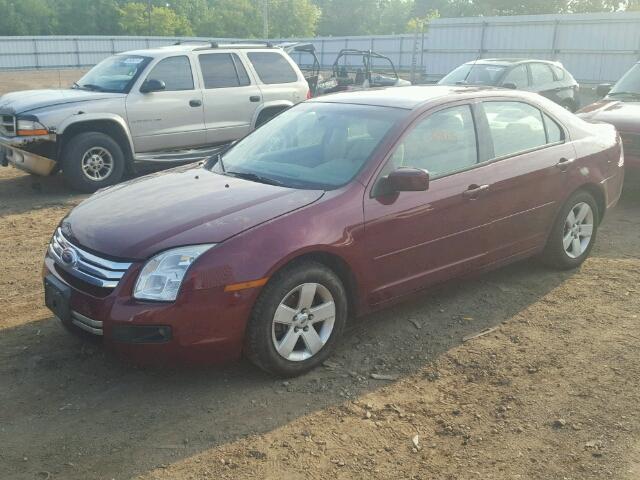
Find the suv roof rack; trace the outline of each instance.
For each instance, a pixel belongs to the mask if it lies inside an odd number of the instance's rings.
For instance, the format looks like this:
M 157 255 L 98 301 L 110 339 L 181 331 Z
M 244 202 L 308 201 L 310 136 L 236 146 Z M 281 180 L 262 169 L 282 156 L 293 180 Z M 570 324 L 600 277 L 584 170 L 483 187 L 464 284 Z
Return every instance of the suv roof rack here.
M 194 48 L 194 51 L 221 48 L 258 48 L 262 47 L 271 48 L 276 48 L 278 47 L 269 41 L 233 41 L 226 43 L 220 43 L 216 41 L 196 40 L 186 40 L 173 43 L 174 46 L 190 44 L 195 44 L 197 48 Z

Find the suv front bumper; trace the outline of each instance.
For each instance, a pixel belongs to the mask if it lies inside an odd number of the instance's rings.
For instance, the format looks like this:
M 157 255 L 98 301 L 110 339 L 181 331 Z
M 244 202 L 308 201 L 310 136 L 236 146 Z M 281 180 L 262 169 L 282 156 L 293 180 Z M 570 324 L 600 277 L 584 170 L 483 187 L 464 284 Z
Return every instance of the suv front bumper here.
M 26 136 L 18 136 L 14 137 L 0 136 L 0 165 L 7 166 L 10 164 L 21 170 L 31 173 L 44 176 L 50 175 L 56 166 L 56 162 L 48 158 L 32 152 L 28 151 L 34 146 L 49 142 L 55 142 L 55 135 L 48 135 L 46 136 L 36 136 L 32 137 Z

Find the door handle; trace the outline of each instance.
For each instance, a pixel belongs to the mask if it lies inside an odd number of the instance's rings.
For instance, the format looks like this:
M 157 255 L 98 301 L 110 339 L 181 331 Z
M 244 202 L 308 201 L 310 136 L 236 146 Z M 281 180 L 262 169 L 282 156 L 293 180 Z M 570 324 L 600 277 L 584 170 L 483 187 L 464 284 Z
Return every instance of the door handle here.
M 576 160 L 574 159 L 561 158 L 556 165 L 562 172 L 566 172 L 571 164 Z
M 261 97 L 256 95 L 257 96 L 250 96 L 249 98 L 250 102 L 259 102 L 261 99 Z
M 463 197 L 473 200 L 477 199 L 479 196 L 481 194 L 489 189 L 489 185 L 480 185 L 472 184 L 462 193 Z
M 198 107 L 202 106 L 202 101 L 197 99 L 193 100 L 190 100 L 189 105 L 192 107 Z

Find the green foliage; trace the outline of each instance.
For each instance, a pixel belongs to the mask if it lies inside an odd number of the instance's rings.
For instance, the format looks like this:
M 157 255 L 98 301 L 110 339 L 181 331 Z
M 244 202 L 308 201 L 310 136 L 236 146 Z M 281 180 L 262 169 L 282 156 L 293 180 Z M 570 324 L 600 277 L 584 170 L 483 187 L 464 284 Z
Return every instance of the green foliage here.
M 76 35 L 163 35 L 170 36 L 195 35 L 209 37 L 258 38 L 263 37 L 265 1 L 268 5 L 269 34 L 271 38 L 381 34 L 395 34 L 422 31 L 424 19 L 430 20 L 434 14 L 444 17 L 510 15 L 555 13 L 602 12 L 624 10 L 640 10 L 640 0 L 0 0 L 0 35 L 46 35 L 53 34 Z M 149 24 L 149 5 L 151 9 L 151 21 Z

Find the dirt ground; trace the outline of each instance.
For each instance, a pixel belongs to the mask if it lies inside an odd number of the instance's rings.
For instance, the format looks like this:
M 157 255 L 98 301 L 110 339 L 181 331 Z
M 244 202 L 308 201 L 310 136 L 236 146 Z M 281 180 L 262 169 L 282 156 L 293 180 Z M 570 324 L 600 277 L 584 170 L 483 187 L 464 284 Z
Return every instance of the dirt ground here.
M 522 262 L 480 277 L 445 284 L 408 303 L 352 322 L 335 356 L 320 369 L 287 382 L 270 377 L 243 363 L 212 369 L 138 369 L 114 359 L 95 344 L 88 344 L 68 334 L 44 306 L 40 273 L 45 248 L 58 221 L 84 197 L 68 192 L 60 176 L 37 180 L 14 169 L 0 168 L 0 477 L 4 479 L 325 479 L 537 479 L 541 480 L 640 479 L 640 179 L 628 181 L 620 205 L 604 220 L 593 255 L 578 271 L 553 272 L 532 261 Z M 468 341 L 462 339 L 490 328 L 496 330 Z

